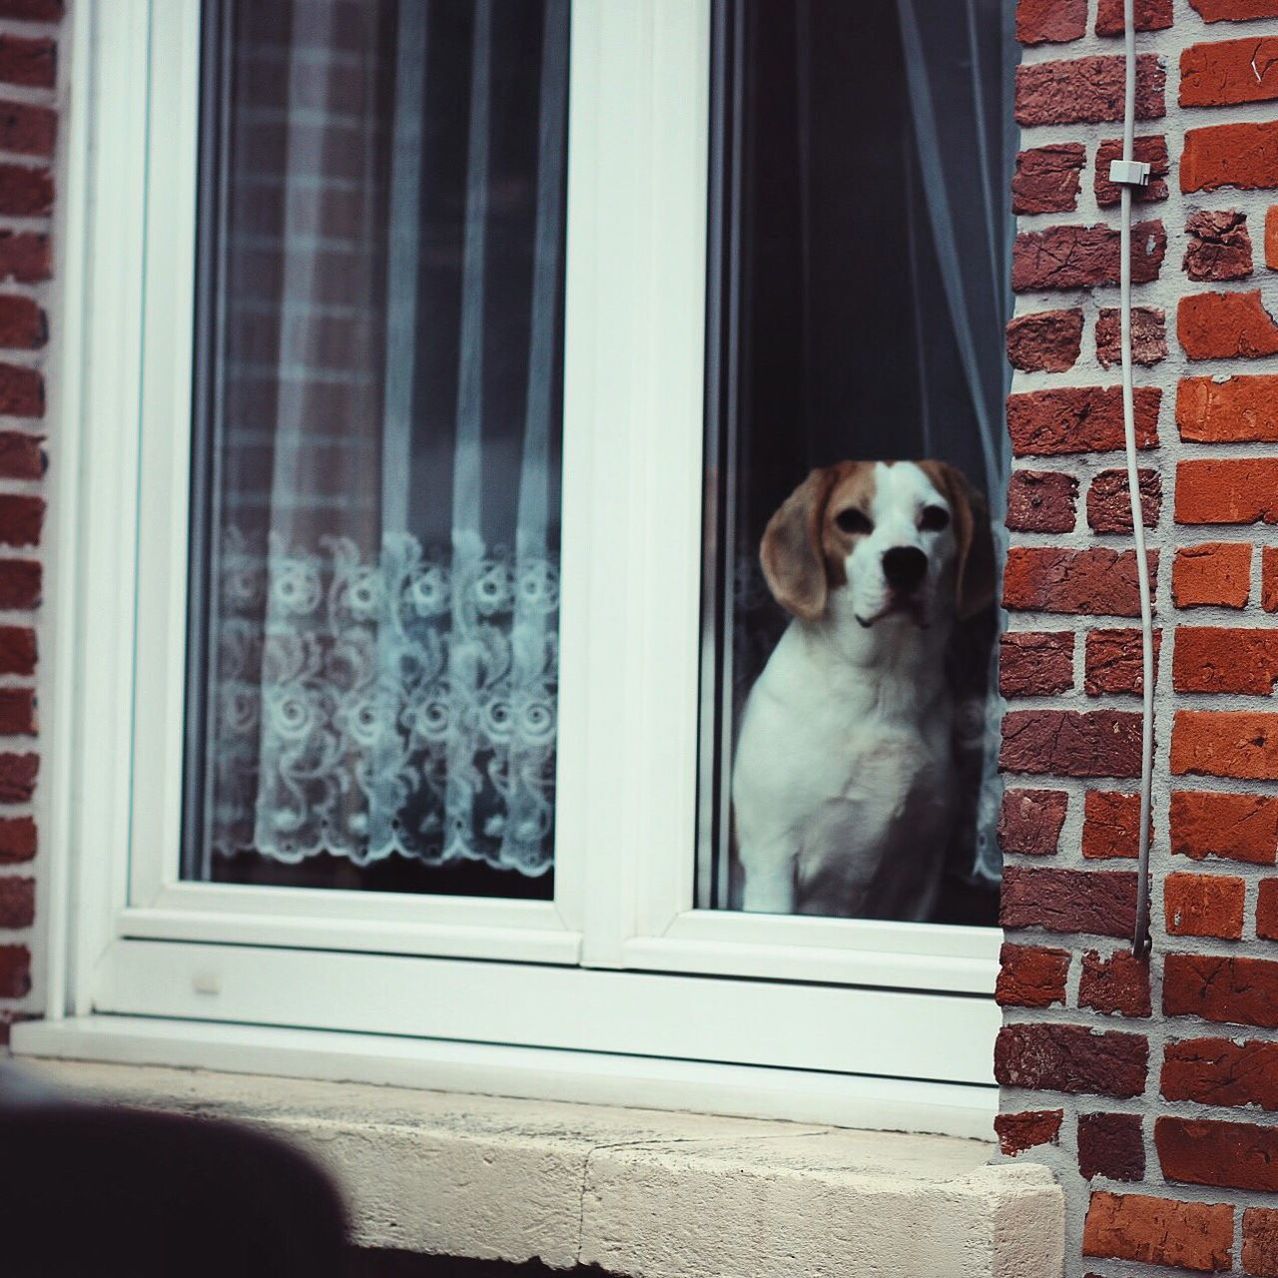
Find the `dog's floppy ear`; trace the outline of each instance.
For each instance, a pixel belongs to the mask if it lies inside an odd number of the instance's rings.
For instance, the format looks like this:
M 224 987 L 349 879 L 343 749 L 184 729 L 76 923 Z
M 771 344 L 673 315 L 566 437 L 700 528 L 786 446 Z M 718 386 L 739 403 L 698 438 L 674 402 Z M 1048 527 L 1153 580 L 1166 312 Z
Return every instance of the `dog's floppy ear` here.
M 920 466 L 949 502 L 957 546 L 956 583 L 956 615 L 962 621 L 980 612 L 993 601 L 995 590 L 995 565 L 993 539 L 985 497 L 971 488 L 962 472 L 948 463 L 939 461 L 923 461 Z
M 828 589 L 822 537 L 825 509 L 837 476 L 836 467 L 813 470 L 776 512 L 768 523 L 761 544 L 760 559 L 766 581 L 776 600 L 794 616 L 810 621 L 818 619 L 825 611 Z

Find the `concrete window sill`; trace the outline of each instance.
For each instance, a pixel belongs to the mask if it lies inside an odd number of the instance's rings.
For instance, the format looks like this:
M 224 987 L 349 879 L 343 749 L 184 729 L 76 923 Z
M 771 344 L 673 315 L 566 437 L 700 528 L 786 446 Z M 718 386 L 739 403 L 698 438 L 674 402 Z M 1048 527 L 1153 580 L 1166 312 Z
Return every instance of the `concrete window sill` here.
M 593 1263 L 612 1273 L 650 1278 L 793 1278 L 797 1275 L 996 1275 L 1000 1278 L 1056 1278 L 1063 1270 L 1063 1199 L 1045 1167 L 987 1163 L 993 1148 L 978 1141 L 775 1122 L 142 1066 L 30 1060 L 24 1066 L 39 1078 L 85 1099 L 236 1120 L 286 1137 L 315 1155 L 341 1184 L 350 1205 L 357 1241 L 363 1246 L 517 1262 L 537 1258 L 556 1268 Z

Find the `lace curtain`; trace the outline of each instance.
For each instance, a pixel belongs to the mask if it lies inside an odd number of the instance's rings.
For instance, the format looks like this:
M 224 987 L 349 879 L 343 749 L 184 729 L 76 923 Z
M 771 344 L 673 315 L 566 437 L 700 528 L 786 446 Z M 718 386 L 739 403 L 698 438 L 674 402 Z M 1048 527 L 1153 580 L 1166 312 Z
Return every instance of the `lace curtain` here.
M 468 861 L 538 877 L 552 867 L 557 668 L 559 438 L 568 0 L 505 6 L 496 0 L 306 1 L 235 5 L 230 61 L 234 83 L 222 180 L 225 196 L 224 370 L 212 537 L 206 843 L 213 853 L 296 863 L 323 853 L 363 866 L 398 855 L 433 867 Z

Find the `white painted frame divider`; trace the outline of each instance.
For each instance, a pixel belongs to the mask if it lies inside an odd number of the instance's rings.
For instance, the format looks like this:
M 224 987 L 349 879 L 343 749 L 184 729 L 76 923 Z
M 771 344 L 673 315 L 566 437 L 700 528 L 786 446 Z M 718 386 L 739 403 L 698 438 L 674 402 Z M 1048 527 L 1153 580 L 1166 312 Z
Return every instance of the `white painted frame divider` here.
M 573 0 L 570 88 L 560 707 L 555 902 L 546 903 L 254 888 L 181 882 L 179 868 L 198 121 L 199 0 L 84 0 L 75 13 L 76 90 L 89 96 L 72 110 L 65 288 L 77 341 L 66 350 L 68 437 L 80 440 L 58 492 L 79 494 L 59 551 L 57 615 L 66 635 L 51 663 L 61 724 L 74 733 L 55 784 L 53 879 L 70 883 L 51 939 L 67 934 L 66 985 L 50 989 L 51 1016 L 146 1016 L 400 1036 L 969 1084 L 990 1098 L 996 930 L 750 916 L 694 908 L 710 0 Z

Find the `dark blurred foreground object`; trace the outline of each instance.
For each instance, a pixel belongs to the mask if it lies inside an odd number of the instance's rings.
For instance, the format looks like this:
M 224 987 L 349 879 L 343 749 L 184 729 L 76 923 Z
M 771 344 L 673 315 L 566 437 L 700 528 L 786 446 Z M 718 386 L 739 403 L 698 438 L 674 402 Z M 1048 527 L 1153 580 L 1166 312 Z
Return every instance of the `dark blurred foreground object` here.
M 346 1274 L 345 1217 L 338 1194 L 322 1172 L 301 1154 L 270 1137 L 223 1122 L 84 1105 L 17 1093 L 0 1069 L 0 1266 L 6 1278 L 331 1278 Z

